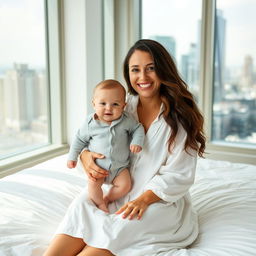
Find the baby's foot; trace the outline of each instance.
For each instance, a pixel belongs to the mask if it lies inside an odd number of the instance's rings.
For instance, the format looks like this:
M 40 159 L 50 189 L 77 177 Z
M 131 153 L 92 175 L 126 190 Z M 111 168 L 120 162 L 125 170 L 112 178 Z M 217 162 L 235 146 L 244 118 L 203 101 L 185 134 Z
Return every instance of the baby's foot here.
M 101 203 L 103 204 L 99 204 L 98 207 L 98 208 L 107 213 L 109 213 L 109 211 L 105 203 Z

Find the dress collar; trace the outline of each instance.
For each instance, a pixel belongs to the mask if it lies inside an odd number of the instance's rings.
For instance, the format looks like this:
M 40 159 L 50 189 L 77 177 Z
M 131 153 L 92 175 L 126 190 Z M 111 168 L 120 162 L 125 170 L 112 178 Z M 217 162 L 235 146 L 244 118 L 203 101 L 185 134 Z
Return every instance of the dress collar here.
M 127 98 L 127 104 L 128 102 L 126 109 L 129 112 L 138 120 L 137 108 L 138 106 L 139 100 L 139 96 L 137 95 L 133 96 L 135 95 L 128 95 Z M 165 106 L 163 102 L 161 104 L 159 113 L 156 118 L 155 121 L 159 120 L 162 116 L 162 114 L 165 110 Z

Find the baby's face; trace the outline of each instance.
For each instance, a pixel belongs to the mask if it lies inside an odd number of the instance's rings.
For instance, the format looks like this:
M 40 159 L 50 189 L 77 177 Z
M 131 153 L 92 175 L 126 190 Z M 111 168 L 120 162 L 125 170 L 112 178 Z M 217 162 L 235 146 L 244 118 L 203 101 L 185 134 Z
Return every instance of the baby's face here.
M 118 88 L 108 89 L 100 89 L 100 88 L 95 91 L 94 96 L 93 103 L 94 109 L 99 120 L 110 124 L 111 122 L 120 118 L 126 104 L 125 101 L 125 96 L 122 90 Z

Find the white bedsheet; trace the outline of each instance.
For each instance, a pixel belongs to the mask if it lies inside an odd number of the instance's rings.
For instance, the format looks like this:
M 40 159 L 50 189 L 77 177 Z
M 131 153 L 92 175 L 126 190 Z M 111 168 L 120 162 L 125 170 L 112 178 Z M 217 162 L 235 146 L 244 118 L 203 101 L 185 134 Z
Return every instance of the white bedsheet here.
M 190 248 L 173 251 L 162 256 L 248 256 L 256 255 L 256 166 L 218 161 L 199 159 L 197 168 L 196 181 L 191 190 L 192 199 L 195 207 L 198 211 L 200 228 L 200 233 L 197 239 Z M 65 167 L 66 159 L 65 155 L 7 177 L 0 180 L 0 256 L 38 256 L 42 254 L 53 235 L 68 206 L 86 185 L 85 175 L 80 171 L 70 170 Z

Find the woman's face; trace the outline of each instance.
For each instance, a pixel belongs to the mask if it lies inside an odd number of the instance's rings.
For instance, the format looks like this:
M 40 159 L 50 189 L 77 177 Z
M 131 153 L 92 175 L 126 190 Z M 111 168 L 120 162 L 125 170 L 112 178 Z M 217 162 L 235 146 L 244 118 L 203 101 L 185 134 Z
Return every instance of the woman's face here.
M 129 76 L 131 84 L 133 88 L 138 94 L 141 98 L 152 98 L 157 96 L 158 98 L 161 82 L 156 73 L 155 70 L 154 62 L 150 54 L 147 52 L 139 50 L 135 50 L 133 54 L 131 56 L 129 62 Z

